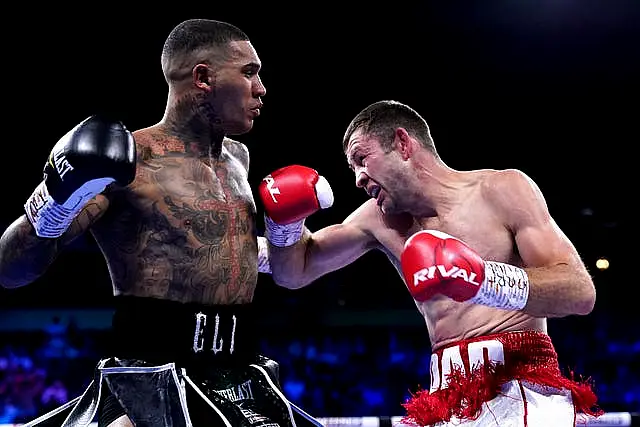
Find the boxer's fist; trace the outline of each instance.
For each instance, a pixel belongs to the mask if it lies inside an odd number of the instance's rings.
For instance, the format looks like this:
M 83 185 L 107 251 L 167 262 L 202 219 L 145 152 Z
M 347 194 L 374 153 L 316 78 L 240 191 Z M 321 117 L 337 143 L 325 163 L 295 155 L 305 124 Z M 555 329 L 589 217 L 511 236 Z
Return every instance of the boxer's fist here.
M 458 302 L 469 302 L 507 309 L 522 309 L 528 298 L 529 284 L 526 272 L 515 266 L 498 262 L 485 261 L 465 243 L 454 237 L 442 232 L 431 230 L 423 230 L 412 235 L 406 242 L 401 257 L 401 267 L 407 286 L 414 299 L 421 302 L 431 299 L 436 294 L 444 295 Z
M 135 143 L 132 135 L 121 122 L 94 115 L 86 119 L 72 129 L 55 144 L 44 167 L 43 180 L 28 199 L 24 206 L 26 213 L 38 236 L 54 238 L 63 234 L 75 217 L 90 199 L 103 191 L 106 186 L 114 182 L 124 186 L 131 183 L 135 176 L 135 158 L 136 154 Z
M 431 230 L 417 232 L 406 241 L 401 257 L 401 264 L 404 277 L 411 293 L 416 300 L 421 301 L 428 300 L 436 294 L 445 295 L 459 302 L 469 300 L 477 294 L 485 275 L 485 265 L 483 260 L 471 249 L 461 241 L 441 232 Z
M 315 169 L 297 165 L 293 165 L 278 169 L 265 177 L 259 185 L 259 193 L 267 215 L 275 222 L 279 224 L 288 224 L 305 218 L 322 208 L 329 208 L 333 203 L 333 193 L 326 179 L 318 174 Z
M 259 185 L 259 194 L 265 209 L 266 237 L 273 244 L 277 246 L 288 246 L 296 242 L 300 237 L 302 232 L 304 219 L 320 209 L 327 208 L 333 204 L 333 194 L 328 181 L 312 168 L 296 165 L 291 165 L 277 170 L 266 176 Z

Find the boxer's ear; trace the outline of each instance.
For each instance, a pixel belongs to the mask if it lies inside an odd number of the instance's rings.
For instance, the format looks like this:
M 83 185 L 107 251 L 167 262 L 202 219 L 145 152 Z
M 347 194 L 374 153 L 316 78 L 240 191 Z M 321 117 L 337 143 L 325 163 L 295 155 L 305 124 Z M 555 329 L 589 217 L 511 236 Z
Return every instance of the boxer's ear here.
M 414 141 L 405 129 L 400 127 L 395 130 L 394 140 L 394 144 L 396 148 L 399 152 L 404 160 L 408 160 L 412 156 L 414 148 Z
M 194 66 L 192 72 L 192 76 L 194 84 L 199 88 L 209 91 L 213 89 L 213 75 L 212 71 L 208 65 L 204 64 L 198 64 Z

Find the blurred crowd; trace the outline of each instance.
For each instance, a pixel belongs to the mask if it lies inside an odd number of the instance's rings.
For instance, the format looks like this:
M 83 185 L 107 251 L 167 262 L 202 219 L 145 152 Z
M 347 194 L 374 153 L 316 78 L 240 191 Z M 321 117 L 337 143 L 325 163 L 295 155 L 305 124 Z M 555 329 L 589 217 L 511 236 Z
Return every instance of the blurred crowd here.
M 289 399 L 315 416 L 393 416 L 402 414 L 401 403 L 420 386 L 428 387 L 430 350 L 424 328 L 367 326 L 319 328 L 302 331 L 278 332 L 263 338 L 262 353 L 280 362 L 282 387 Z M 36 332 L 0 332 L 0 423 L 22 423 L 39 416 L 81 394 L 87 386 L 97 361 L 104 356 L 102 352 L 107 330 L 81 330 L 54 317 L 44 330 Z M 640 333 L 635 328 L 635 334 L 606 318 L 594 318 L 586 328 L 583 322 L 578 329 L 568 321 L 550 321 L 550 332 L 560 356 L 561 367 L 591 376 L 596 386 L 602 408 L 609 412 L 640 410 Z

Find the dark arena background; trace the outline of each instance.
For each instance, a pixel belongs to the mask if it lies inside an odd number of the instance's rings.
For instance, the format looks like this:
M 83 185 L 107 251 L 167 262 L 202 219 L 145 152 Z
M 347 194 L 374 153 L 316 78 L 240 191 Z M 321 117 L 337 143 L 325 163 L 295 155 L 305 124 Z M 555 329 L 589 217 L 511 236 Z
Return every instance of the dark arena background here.
M 261 179 L 274 169 L 297 162 L 317 169 L 333 185 L 335 206 L 310 217 L 306 223 L 311 230 L 341 221 L 368 197 L 355 186 L 340 144 L 349 120 L 366 105 L 385 98 L 408 103 L 426 118 L 443 161 L 456 170 L 517 168 L 536 180 L 556 221 L 574 243 L 595 279 L 598 300 L 591 315 L 549 319 L 548 326 L 563 369 L 592 377 L 607 417 L 599 425 L 634 425 L 640 406 L 640 324 L 638 304 L 637 219 L 638 177 L 640 42 L 640 2 L 632 0 L 442 1 L 413 2 L 307 2 L 284 5 L 279 2 L 187 2 L 143 5 L 87 2 L 74 6 L 18 4 L 3 11 L 3 121 L 0 222 L 4 229 L 23 212 L 23 203 L 42 178 L 42 168 L 53 144 L 76 123 L 96 112 L 116 113 L 131 130 L 155 124 L 163 115 L 167 92 L 160 66 L 162 43 L 173 26 L 186 18 L 209 18 L 230 21 L 247 32 L 263 61 L 262 78 L 267 89 L 262 114 L 251 133 L 237 138 L 248 145 L 251 155 L 250 181 L 255 191 Z M 430 347 L 426 327 L 402 281 L 382 253 L 372 252 L 348 267 L 328 275 L 304 289 L 291 291 L 276 286 L 268 275 L 260 275 L 256 299 L 264 319 L 263 352 L 280 362 L 282 386 L 289 399 L 329 425 L 390 425 L 404 412 L 401 404 L 417 386 L 428 386 Z M 0 425 L 24 423 L 79 395 L 86 387 L 108 338 L 112 293 L 105 264 L 90 235 L 75 242 L 42 278 L 19 289 L 0 289 Z

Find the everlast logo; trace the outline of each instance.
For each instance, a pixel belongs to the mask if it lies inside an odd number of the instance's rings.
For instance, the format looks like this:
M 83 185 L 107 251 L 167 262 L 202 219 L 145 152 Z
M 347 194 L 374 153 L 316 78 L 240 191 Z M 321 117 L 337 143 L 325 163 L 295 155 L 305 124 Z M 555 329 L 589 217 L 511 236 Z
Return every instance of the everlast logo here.
M 254 399 L 251 384 L 251 380 L 247 380 L 246 382 L 240 384 L 234 385 L 229 388 L 221 390 L 213 390 L 218 394 L 224 397 L 232 402 L 236 402 L 241 400 Z
M 199 312 L 196 316 L 196 322 L 193 343 L 193 351 L 197 353 L 203 351 L 205 346 L 204 337 L 205 328 L 207 324 L 207 315 Z M 210 349 L 215 354 L 216 354 L 223 350 L 224 342 L 223 338 L 219 338 L 220 321 L 220 317 L 217 313 L 215 317 L 214 333 L 212 343 Z M 235 333 L 237 320 L 235 315 L 232 316 L 233 325 L 229 342 L 227 343 L 229 354 L 233 354 L 235 343 Z
M 39 211 L 44 207 L 47 202 L 47 194 L 46 188 L 44 182 L 41 183 L 34 191 L 31 196 L 27 201 L 26 206 L 29 212 L 31 218 L 37 218 Z
M 469 283 L 478 286 L 481 284 L 476 281 L 477 274 L 473 272 L 469 272 L 456 266 L 453 266 L 449 269 L 442 265 L 437 265 L 421 269 L 414 274 L 414 286 L 419 286 L 421 282 L 433 279 L 437 270 L 442 278 L 460 278 Z
M 274 203 L 278 203 L 276 199 L 275 195 L 281 195 L 280 191 L 278 187 L 274 187 L 275 182 L 271 175 L 268 175 L 263 179 L 266 183 L 266 185 L 269 192 Z
M 60 179 L 64 180 L 64 175 L 68 172 L 74 169 L 68 161 L 66 157 L 62 148 L 54 148 L 51 155 L 50 162 L 54 165 L 57 172 L 60 177 Z

